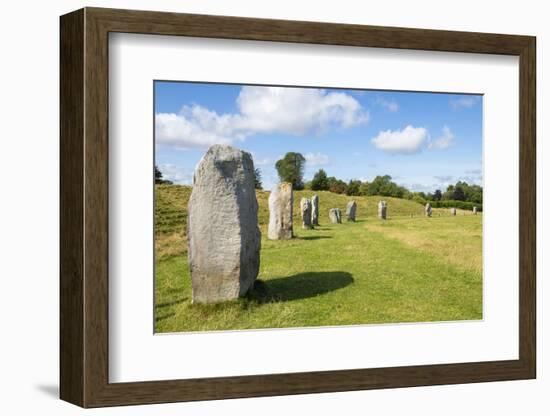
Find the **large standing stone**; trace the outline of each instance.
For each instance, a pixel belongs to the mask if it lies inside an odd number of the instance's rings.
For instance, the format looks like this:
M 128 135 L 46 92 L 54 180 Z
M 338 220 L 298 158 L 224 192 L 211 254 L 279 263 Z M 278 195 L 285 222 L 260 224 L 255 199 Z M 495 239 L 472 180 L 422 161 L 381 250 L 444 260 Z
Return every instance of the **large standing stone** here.
M 378 204 L 378 217 L 385 220 L 387 217 L 387 205 L 386 201 L 380 201 Z
M 268 200 L 269 208 L 268 238 L 272 240 L 280 240 L 291 239 L 293 236 L 293 196 L 292 183 L 284 182 L 275 186 L 271 192 Z
M 311 199 L 312 207 L 312 213 L 311 217 L 312 221 L 312 225 L 317 226 L 319 225 L 318 219 L 319 217 L 319 198 L 317 195 L 313 195 Z
M 432 208 L 430 203 L 428 202 L 425 207 L 425 214 L 427 217 L 431 217 L 432 215 Z
M 312 204 L 310 200 L 306 198 L 302 198 L 300 202 L 301 213 L 302 221 L 302 228 L 305 229 L 309 229 L 313 228 L 312 221 Z
M 474 206 L 473 209 L 473 215 L 477 215 L 478 210 L 476 206 Z
M 194 303 L 210 303 L 235 299 L 245 294 L 253 284 L 259 272 L 261 235 L 258 226 L 258 207 L 254 186 L 254 168 L 252 158 L 249 153 L 224 145 L 213 145 L 208 150 L 195 169 L 192 193 L 188 205 L 188 250 L 189 264 L 192 282 L 192 298 Z
M 329 210 L 329 218 L 331 222 L 331 223 L 335 223 L 340 224 L 341 222 L 341 213 L 339 208 L 333 208 Z
M 354 222 L 356 219 L 356 212 L 357 206 L 356 202 L 352 200 L 347 203 L 346 210 L 347 221 L 349 221 Z
M 454 207 L 450 209 L 451 216 L 456 216 L 457 210 L 456 212 L 456 207 L 455 209 Z

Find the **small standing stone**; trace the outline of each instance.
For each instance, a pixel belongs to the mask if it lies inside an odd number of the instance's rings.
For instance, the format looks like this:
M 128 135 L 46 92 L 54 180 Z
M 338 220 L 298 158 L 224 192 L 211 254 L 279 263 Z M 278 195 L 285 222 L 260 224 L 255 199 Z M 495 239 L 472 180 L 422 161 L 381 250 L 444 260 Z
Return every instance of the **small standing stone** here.
M 347 203 L 346 211 L 347 221 L 354 222 L 355 222 L 356 218 L 356 212 L 357 206 L 356 202 L 352 200 Z
M 311 220 L 312 208 L 312 204 L 310 200 L 306 198 L 302 198 L 300 202 L 301 213 L 302 219 L 302 228 L 305 229 L 311 229 L 313 228 Z
M 292 183 L 284 182 L 275 186 L 271 192 L 268 200 L 269 212 L 268 239 L 275 240 L 281 240 L 292 239 L 293 235 L 293 196 Z
M 235 299 L 246 294 L 256 279 L 259 271 L 261 235 L 258 225 L 258 206 L 254 186 L 254 166 L 251 154 L 225 145 L 212 145 L 195 168 L 192 193 L 188 205 L 188 255 L 190 272 L 192 283 L 192 303 L 211 303 Z
M 430 203 L 428 202 L 425 207 L 425 214 L 427 217 L 431 217 L 432 215 L 432 208 Z
M 478 210 L 476 206 L 474 206 L 473 209 L 473 215 L 477 215 Z
M 331 222 L 331 223 L 340 224 L 341 222 L 341 213 L 339 208 L 333 208 L 329 210 L 329 218 Z
M 380 201 L 378 204 L 378 217 L 385 220 L 387 217 L 387 205 L 386 201 Z
M 454 207 L 450 209 L 451 216 L 456 216 L 457 210 L 456 212 L 456 207 L 455 209 Z
M 314 195 L 311 199 L 312 207 L 312 216 L 311 214 L 312 220 L 312 225 L 317 226 L 319 225 L 318 219 L 319 217 L 319 199 L 318 195 Z

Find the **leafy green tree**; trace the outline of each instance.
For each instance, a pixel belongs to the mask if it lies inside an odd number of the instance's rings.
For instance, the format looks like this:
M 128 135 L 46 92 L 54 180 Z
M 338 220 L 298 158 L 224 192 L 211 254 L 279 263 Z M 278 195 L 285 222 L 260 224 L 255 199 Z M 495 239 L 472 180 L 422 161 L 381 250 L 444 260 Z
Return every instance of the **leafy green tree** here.
M 303 174 L 305 163 L 305 159 L 302 154 L 293 152 L 288 152 L 284 157 L 276 162 L 275 166 L 279 177 L 282 182 L 290 182 L 295 190 L 300 190 L 304 188 L 303 178 Z
M 314 176 L 311 182 L 311 190 L 317 191 L 318 190 L 327 190 L 329 189 L 329 185 L 328 178 L 326 172 L 322 169 L 320 169 Z
M 443 194 L 441 200 L 445 201 L 446 200 L 460 201 L 471 202 L 477 204 L 481 207 L 483 200 L 483 188 L 478 185 L 470 185 L 466 182 L 462 181 L 458 181 L 455 185 L 449 185 L 447 189 Z
M 454 190 L 454 185 L 448 185 L 448 186 L 445 192 L 443 193 L 442 200 L 453 200 Z
M 361 181 L 359 180 L 350 180 L 347 186 L 346 191 L 346 195 L 351 196 L 359 196 L 360 194 Z
M 442 194 L 441 190 L 437 189 L 434 192 L 433 196 L 433 200 L 436 201 L 440 201 L 442 198 Z
M 163 179 L 163 175 L 156 165 L 154 167 L 154 172 L 155 184 L 172 184 L 172 181 L 167 180 Z
M 346 193 L 347 185 L 344 181 L 337 179 L 334 177 L 330 177 L 326 180 L 328 180 L 329 186 L 329 191 L 335 193 L 341 194 Z
M 463 183 L 462 182 L 458 182 L 455 186 L 453 191 L 452 198 L 454 200 L 460 201 L 464 201 L 466 197 L 463 187 Z
M 262 179 L 261 172 L 259 168 L 255 168 L 254 171 L 254 181 L 255 189 L 261 190 L 263 189 L 262 184 Z
M 365 181 L 361 183 L 359 191 L 359 194 L 364 196 L 367 195 L 368 195 L 369 182 Z
M 391 180 L 393 178 L 389 175 L 385 175 L 381 176 L 377 176 L 370 182 L 366 191 L 366 195 L 371 195 L 390 196 L 399 198 L 403 198 L 409 191 L 405 188 L 396 184 L 396 183 Z

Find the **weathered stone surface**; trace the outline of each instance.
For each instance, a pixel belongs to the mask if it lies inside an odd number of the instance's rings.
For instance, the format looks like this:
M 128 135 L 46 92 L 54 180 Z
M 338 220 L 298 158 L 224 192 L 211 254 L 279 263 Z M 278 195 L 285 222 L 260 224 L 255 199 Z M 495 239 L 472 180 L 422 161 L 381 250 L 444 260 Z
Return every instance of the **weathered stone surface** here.
M 301 213 L 302 221 L 302 228 L 305 229 L 309 229 L 313 228 L 312 221 L 311 216 L 312 218 L 312 204 L 310 200 L 306 198 L 302 198 L 300 202 Z
M 476 215 L 477 215 L 478 210 L 476 206 L 474 206 L 473 209 L 473 214 Z
M 258 207 L 254 186 L 254 168 L 252 158 L 249 153 L 224 145 L 215 145 L 210 147 L 195 169 L 192 193 L 188 205 L 188 250 L 189 264 L 192 282 L 192 298 L 194 303 L 211 303 L 235 299 L 245 294 L 253 284 L 259 272 L 261 235 L 258 225 Z
M 318 195 L 314 195 L 311 199 L 312 207 L 312 212 L 311 219 L 312 225 L 317 226 L 319 225 L 318 219 L 319 217 L 319 199 Z
M 378 217 L 385 220 L 387 217 L 387 205 L 386 201 L 379 201 L 378 206 Z
M 340 224 L 341 222 L 341 212 L 339 208 L 333 208 L 329 210 L 329 218 L 331 222 L 331 223 L 335 223 Z
M 271 192 L 268 200 L 269 208 L 268 238 L 272 240 L 280 240 L 291 239 L 293 236 L 293 196 L 292 183 L 284 182 L 275 186 Z
M 456 212 L 456 207 L 455 209 L 454 207 L 450 209 L 450 212 L 452 216 L 456 216 L 457 210 Z
M 356 212 L 357 206 L 356 202 L 352 200 L 347 203 L 346 210 L 347 221 L 349 221 L 354 222 L 356 219 Z
M 431 217 L 432 215 L 432 208 L 430 203 L 427 203 L 425 207 L 425 214 L 427 217 Z

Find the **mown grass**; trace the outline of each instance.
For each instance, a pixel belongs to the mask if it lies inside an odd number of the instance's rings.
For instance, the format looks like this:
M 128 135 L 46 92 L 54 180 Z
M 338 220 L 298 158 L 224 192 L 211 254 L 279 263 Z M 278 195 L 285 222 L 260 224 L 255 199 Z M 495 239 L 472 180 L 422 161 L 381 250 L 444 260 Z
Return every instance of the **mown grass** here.
M 156 238 L 157 242 L 155 330 L 162 332 L 297 327 L 336 325 L 482 319 L 481 233 L 482 216 L 462 215 L 451 217 L 446 210 L 436 211 L 433 218 L 423 218 L 423 207 L 411 201 L 388 198 L 389 220 L 380 222 L 375 216 L 378 197 L 355 197 L 358 204 L 357 223 L 328 224 L 328 208 L 338 207 L 344 210 L 349 197 L 328 193 L 317 193 L 320 197 L 321 226 L 313 230 L 300 230 L 298 214 L 299 198 L 314 194 L 307 191 L 295 192 L 295 239 L 288 241 L 272 241 L 265 239 L 265 228 L 268 217 L 267 206 L 268 192 L 258 192 L 259 220 L 263 232 L 259 281 L 247 298 L 215 305 L 191 305 L 191 285 L 187 262 L 185 239 L 186 202 L 191 190 L 185 187 L 157 185 Z M 159 251 L 159 240 L 163 245 Z

